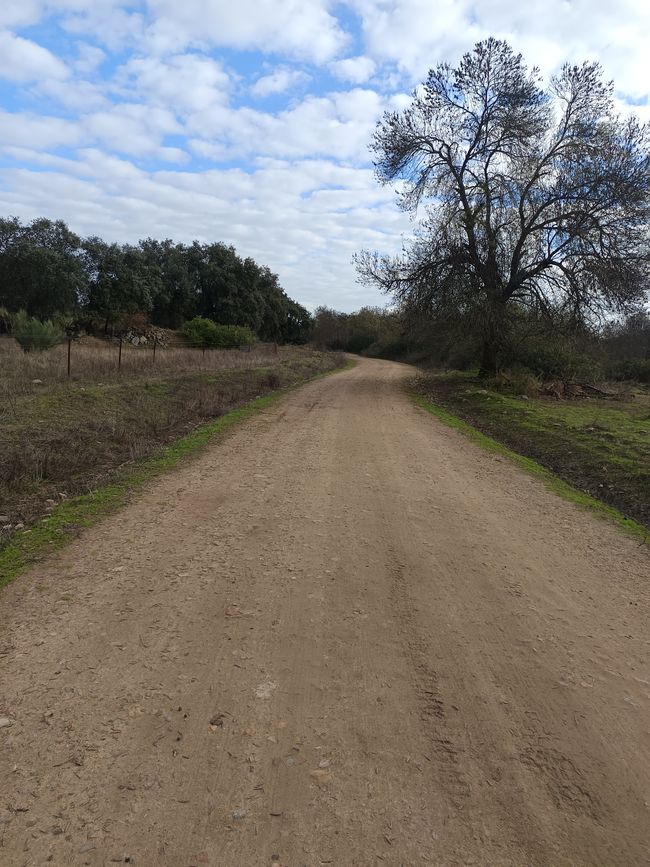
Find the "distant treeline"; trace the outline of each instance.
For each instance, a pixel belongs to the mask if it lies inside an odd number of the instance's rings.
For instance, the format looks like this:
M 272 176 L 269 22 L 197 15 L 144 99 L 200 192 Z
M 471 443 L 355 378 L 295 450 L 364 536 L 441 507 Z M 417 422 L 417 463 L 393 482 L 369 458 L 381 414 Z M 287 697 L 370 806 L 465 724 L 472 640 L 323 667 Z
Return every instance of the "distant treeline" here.
M 499 370 L 525 370 L 543 379 L 595 379 L 634 380 L 650 384 L 650 314 L 642 310 L 622 318 L 597 324 L 546 311 L 545 315 L 514 305 L 508 313 L 507 339 L 501 347 Z M 421 310 L 404 304 L 395 309 L 363 308 L 353 313 L 343 313 L 324 307 L 317 308 L 314 315 L 313 342 L 320 347 L 378 357 L 416 362 L 449 369 L 470 370 L 479 368 L 482 348 L 481 321 L 473 311 L 455 311 L 447 315 L 427 315 Z
M 312 323 L 310 312 L 287 296 L 269 268 L 258 264 L 251 258 L 242 259 L 233 247 L 219 242 L 203 244 L 196 241 L 188 245 L 148 238 L 135 244 L 109 243 L 97 237 L 80 238 L 64 222 L 41 218 L 24 225 L 16 218 L 0 218 L 0 307 L 11 313 L 22 311 L 41 320 L 67 317 L 85 328 L 100 328 L 107 332 L 120 325 L 124 318 L 135 313 L 145 313 L 156 326 L 178 329 L 188 320 L 201 316 L 220 324 L 246 326 L 265 341 L 303 343 L 309 339 Z

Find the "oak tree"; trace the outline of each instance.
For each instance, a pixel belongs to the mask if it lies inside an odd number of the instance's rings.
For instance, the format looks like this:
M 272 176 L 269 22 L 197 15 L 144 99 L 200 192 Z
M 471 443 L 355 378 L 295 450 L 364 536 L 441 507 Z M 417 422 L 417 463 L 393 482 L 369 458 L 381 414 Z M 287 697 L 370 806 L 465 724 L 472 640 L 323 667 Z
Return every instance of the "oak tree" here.
M 432 70 L 405 110 L 385 114 L 377 127 L 372 144 L 377 175 L 382 184 L 399 182 L 399 202 L 418 219 L 416 234 L 398 258 L 365 251 L 356 257 L 360 278 L 380 285 L 399 302 L 429 311 L 454 309 L 464 316 L 470 311 L 481 325 L 483 374 L 495 371 L 506 333 L 508 305 L 524 305 L 544 314 L 556 310 L 579 317 L 610 310 L 630 311 L 648 289 L 650 192 L 650 130 L 634 115 L 623 118 L 616 113 L 613 84 L 604 80 L 599 64 L 565 65 L 545 86 L 537 69 L 529 69 L 507 43 L 491 38 L 477 44 L 454 68 L 444 63 Z

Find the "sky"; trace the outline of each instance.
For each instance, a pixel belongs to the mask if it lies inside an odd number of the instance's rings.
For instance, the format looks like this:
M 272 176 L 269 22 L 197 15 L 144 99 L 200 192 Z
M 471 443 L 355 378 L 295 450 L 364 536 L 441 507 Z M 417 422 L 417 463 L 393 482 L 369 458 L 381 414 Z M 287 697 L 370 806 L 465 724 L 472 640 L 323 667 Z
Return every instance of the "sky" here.
M 64 219 L 75 232 L 127 243 L 145 237 L 226 242 L 275 271 L 288 294 L 311 309 L 322 303 L 347 312 L 366 304 L 385 305 L 389 300 L 374 289 L 358 285 L 351 257 L 362 248 L 396 253 L 414 226 L 396 206 L 394 190 L 375 181 L 368 144 L 383 111 L 402 108 L 429 68 L 444 60 L 453 64 L 479 40 L 490 35 L 506 39 L 530 63 L 550 75 L 566 61 L 599 60 L 614 83 L 622 112 L 633 110 L 650 120 L 650 5 L 647 0 L 437 0 L 123 0 L 0 0 L 0 214 L 29 220 L 39 216 Z

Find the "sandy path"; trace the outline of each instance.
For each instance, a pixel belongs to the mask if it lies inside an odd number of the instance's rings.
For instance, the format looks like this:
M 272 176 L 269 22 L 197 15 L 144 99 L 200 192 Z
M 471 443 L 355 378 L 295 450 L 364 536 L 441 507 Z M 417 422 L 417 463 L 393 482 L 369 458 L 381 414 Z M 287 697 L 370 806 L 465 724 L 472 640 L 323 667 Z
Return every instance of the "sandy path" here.
M 363 361 L 353 370 L 309 384 L 245 425 L 193 463 L 153 484 L 136 502 L 9 587 L 0 598 L 0 714 L 13 722 L 0 730 L 0 865 L 111 864 L 230 867 L 340 865 L 633 865 L 650 863 L 650 559 L 645 549 L 555 496 L 507 462 L 485 453 L 411 404 L 398 386 L 407 369 L 387 362 Z

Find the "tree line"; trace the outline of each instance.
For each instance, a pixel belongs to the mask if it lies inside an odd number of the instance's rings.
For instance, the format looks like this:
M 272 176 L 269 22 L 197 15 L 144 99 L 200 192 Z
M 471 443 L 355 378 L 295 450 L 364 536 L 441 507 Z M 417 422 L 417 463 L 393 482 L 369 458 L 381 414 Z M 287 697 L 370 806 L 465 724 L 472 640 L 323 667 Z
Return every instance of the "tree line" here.
M 277 275 L 251 258 L 241 258 L 233 247 L 219 242 L 184 244 L 147 238 L 135 244 L 110 243 L 96 236 L 83 238 L 71 231 L 64 221 L 40 218 L 24 225 L 17 217 L 0 218 L 0 307 L 13 314 L 23 310 L 28 316 L 43 320 L 66 317 L 80 327 L 110 333 L 130 314 L 145 313 L 154 325 L 176 329 L 195 317 L 202 317 L 223 325 L 243 326 L 250 329 L 262 340 L 301 344 L 309 339 L 312 317 L 307 310 L 289 297 L 280 286 Z
M 650 312 L 642 310 L 601 323 L 575 322 L 556 311 L 552 319 L 513 305 L 507 312 L 507 330 L 500 348 L 500 369 L 524 370 L 544 379 L 633 380 L 650 384 Z M 472 313 L 448 315 L 436 311 L 425 313 L 421 308 L 402 303 L 392 308 L 366 307 L 350 314 L 320 306 L 314 313 L 313 340 L 317 347 L 456 370 L 479 370 L 483 355 L 483 332 Z

